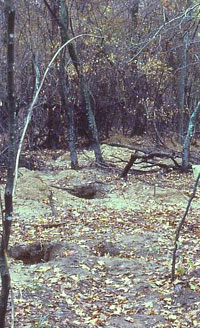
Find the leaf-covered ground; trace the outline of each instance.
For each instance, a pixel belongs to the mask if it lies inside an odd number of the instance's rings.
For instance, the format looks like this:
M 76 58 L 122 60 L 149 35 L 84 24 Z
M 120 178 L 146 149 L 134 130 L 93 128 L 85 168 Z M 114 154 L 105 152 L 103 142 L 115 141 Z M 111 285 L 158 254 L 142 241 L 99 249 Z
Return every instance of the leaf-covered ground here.
M 56 158 L 55 153 L 45 153 L 38 155 L 46 161 L 42 171 L 31 171 L 21 167 L 15 200 L 15 214 L 10 245 L 15 251 L 23 245 L 30 245 L 36 243 L 43 248 L 47 245 L 51 245 L 39 263 L 25 265 L 22 261 L 10 258 L 10 268 L 12 275 L 12 284 L 14 307 L 9 305 L 8 320 L 11 316 L 11 307 L 14 311 L 16 328 L 50 327 L 55 328 L 90 327 L 129 328 L 164 327 L 184 328 L 200 327 L 200 276 L 199 241 L 200 193 L 198 192 L 190 210 L 180 239 L 177 262 L 177 278 L 174 283 L 170 283 L 171 262 L 175 231 L 184 212 L 194 183 L 192 173 L 183 175 L 173 172 L 161 176 L 159 173 L 138 175 L 129 174 L 127 181 L 120 179 L 119 174 L 125 164 L 120 159 L 129 160 L 132 151 L 103 145 L 103 153 L 107 163 L 116 164 L 108 169 L 96 167 L 92 152 L 86 151 L 79 156 L 81 169 L 77 171 L 70 170 L 69 153 Z M 101 185 L 102 191 L 93 199 L 79 198 L 55 186 L 67 187 L 96 181 Z

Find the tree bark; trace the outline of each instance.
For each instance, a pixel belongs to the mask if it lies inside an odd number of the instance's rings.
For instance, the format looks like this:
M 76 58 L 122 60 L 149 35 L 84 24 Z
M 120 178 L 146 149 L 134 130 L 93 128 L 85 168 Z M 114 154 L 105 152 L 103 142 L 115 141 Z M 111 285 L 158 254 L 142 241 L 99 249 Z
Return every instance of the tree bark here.
M 187 31 L 182 31 L 183 35 L 182 36 L 182 45 L 179 50 L 178 53 L 178 59 L 180 64 L 179 68 L 177 86 L 177 95 L 178 117 L 178 139 L 179 143 L 183 144 L 184 140 L 183 135 L 184 137 L 184 126 L 185 114 L 184 109 L 185 111 L 185 105 L 187 78 L 187 52 L 189 44 L 191 41 L 189 38 L 189 31 L 191 22 L 190 22 L 192 19 L 191 12 L 192 11 L 188 12 L 186 21 L 189 25 L 187 27 Z M 191 6 L 192 8 L 192 0 L 187 0 L 185 6 L 185 10 L 188 10 Z
M 5 198 L 5 213 L 2 213 L 3 232 L 1 241 L 0 250 L 0 268 L 2 285 L 1 289 L 0 304 L 0 328 L 4 328 L 9 294 L 10 288 L 10 276 L 7 263 L 7 252 L 10 234 L 11 232 L 12 217 L 13 207 L 13 197 L 14 175 L 15 168 L 16 148 L 16 133 L 17 129 L 16 110 L 15 88 L 14 79 L 14 35 L 15 17 L 15 13 L 14 4 L 12 0 L 6 0 L 5 3 L 5 12 L 7 19 L 7 88 L 9 127 L 9 151 L 8 160 L 7 177 L 7 181 L 4 198 Z
M 187 74 L 187 36 L 184 36 L 183 40 L 183 44 L 179 51 L 178 57 L 180 64 L 179 69 L 179 73 L 177 85 L 177 96 L 178 116 L 178 140 L 181 144 L 183 143 L 184 127 L 184 118 L 185 98 L 186 76 Z
M 138 16 L 140 0 L 134 0 L 132 4 L 131 3 L 130 13 L 131 11 L 132 27 L 133 37 L 135 37 L 136 36 L 138 31 L 137 32 L 138 28 Z
M 89 130 L 91 137 L 92 147 L 94 151 L 97 163 L 102 163 L 103 161 L 100 148 L 100 144 L 99 139 L 98 132 L 97 128 L 94 113 L 91 104 L 90 97 L 86 80 L 83 74 L 81 73 L 79 76 L 79 78 L 80 88 L 84 104 L 86 112 L 88 123 Z
M 196 123 L 198 115 L 200 111 L 200 101 L 199 101 L 190 118 L 188 128 L 187 134 L 184 142 L 182 154 L 182 168 L 186 173 L 187 169 L 188 171 L 189 165 L 190 149 L 191 143 L 195 130 Z
M 69 146 L 71 161 L 71 168 L 74 169 L 78 169 L 78 163 L 76 147 L 76 137 L 75 130 L 74 113 L 72 107 L 68 104 L 67 99 L 68 90 L 67 89 L 67 74 L 65 70 L 65 59 L 66 51 L 67 50 L 63 49 L 60 56 L 60 69 L 59 73 L 60 85 L 60 89 L 61 101 L 63 109 L 65 110 L 68 124 L 68 134 Z M 61 0 L 60 15 L 60 19 L 61 23 L 60 27 L 61 39 L 61 46 L 66 43 L 69 39 L 67 34 L 68 28 L 68 14 L 65 2 Z

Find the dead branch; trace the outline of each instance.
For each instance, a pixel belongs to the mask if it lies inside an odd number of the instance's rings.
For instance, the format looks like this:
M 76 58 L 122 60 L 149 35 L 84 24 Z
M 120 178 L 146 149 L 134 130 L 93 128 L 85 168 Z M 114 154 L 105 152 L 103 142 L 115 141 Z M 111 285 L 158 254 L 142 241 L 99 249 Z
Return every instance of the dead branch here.
M 117 163 L 118 162 L 120 163 L 120 162 L 127 163 L 127 160 L 125 160 L 117 156 L 112 155 L 111 157 L 114 159 L 116 159 L 116 161 L 114 163 Z M 112 163 L 113 163 L 113 162 Z
M 143 149 L 141 149 L 138 147 L 128 145 L 124 144 L 116 143 L 102 143 L 107 145 L 109 146 L 123 148 L 132 150 L 139 151 L 145 153 L 147 153 L 147 151 Z
M 138 157 L 137 157 L 136 153 L 134 154 L 132 154 L 130 159 L 128 163 L 125 167 L 121 175 L 121 177 L 125 178 L 127 175 L 130 169 L 133 165 L 135 161 L 136 161 Z
M 193 190 L 191 197 L 190 197 L 184 214 L 177 228 L 175 238 L 173 254 L 172 259 L 172 266 L 171 277 L 171 281 L 173 282 L 175 278 L 175 272 L 176 258 L 176 254 L 178 246 L 178 242 L 181 230 L 183 225 L 184 225 L 185 221 L 187 215 L 191 204 L 193 199 L 194 199 L 196 192 L 198 184 L 200 177 L 200 173 L 199 173 L 194 185 Z
M 98 184 L 94 183 L 87 183 L 89 184 L 85 184 L 72 187 L 64 187 L 52 185 L 50 186 L 57 189 L 60 189 L 66 191 L 74 196 L 81 198 L 90 199 L 94 198 L 97 192 L 102 192 L 102 189 Z
M 147 154 L 141 155 L 138 154 L 138 151 L 137 151 L 133 154 L 132 154 L 130 159 L 128 163 L 125 167 L 121 175 L 122 178 L 126 178 L 127 175 L 131 167 L 132 167 L 136 160 L 140 160 L 139 163 L 143 163 L 143 162 L 147 163 L 151 165 L 158 166 L 162 168 L 169 169 L 177 169 L 181 170 L 181 165 L 179 164 L 178 163 L 174 157 L 178 155 L 177 154 L 166 152 L 162 152 L 154 151 Z M 174 166 L 170 166 L 164 163 L 152 162 L 153 161 L 147 162 L 155 158 L 160 158 L 171 159 L 174 164 Z

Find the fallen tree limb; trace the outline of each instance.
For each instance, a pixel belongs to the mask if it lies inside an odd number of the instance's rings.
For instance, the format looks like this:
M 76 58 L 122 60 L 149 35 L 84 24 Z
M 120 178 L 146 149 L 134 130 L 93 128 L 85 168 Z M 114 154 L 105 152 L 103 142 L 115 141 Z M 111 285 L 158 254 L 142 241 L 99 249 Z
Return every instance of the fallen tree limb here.
M 137 157 L 136 153 L 134 154 L 132 154 L 130 159 L 128 163 L 125 167 L 121 175 L 122 178 L 125 178 L 127 175 L 130 169 L 133 165 L 135 161 L 136 161 L 138 157 Z
M 147 153 L 149 154 L 139 155 L 137 150 L 134 154 L 132 154 L 130 159 L 128 163 L 125 167 L 121 175 L 122 178 L 125 178 L 127 175 L 130 169 L 136 161 L 136 160 L 140 160 L 139 164 L 144 162 L 147 163 L 167 169 L 177 169 L 181 170 L 181 166 L 176 160 L 174 157 L 177 156 L 176 154 L 167 152 L 156 152 L 158 151 Z M 155 158 L 155 157 L 160 158 L 171 159 L 174 164 L 174 166 L 170 166 L 164 163 L 157 163 L 159 162 L 152 163 L 152 161 L 149 163 L 148 160 L 151 160 Z
M 66 187 L 51 185 L 51 187 L 58 189 L 60 189 L 66 191 L 74 196 L 81 198 L 90 199 L 94 198 L 97 193 L 98 192 L 102 193 L 103 192 L 101 187 L 96 183 L 87 183 L 89 184 L 84 184 L 72 187 Z
M 109 146 L 123 148 L 133 150 L 142 152 L 146 154 L 148 151 L 143 149 L 143 150 L 138 147 L 128 145 L 124 144 L 116 143 L 102 143 L 107 145 Z

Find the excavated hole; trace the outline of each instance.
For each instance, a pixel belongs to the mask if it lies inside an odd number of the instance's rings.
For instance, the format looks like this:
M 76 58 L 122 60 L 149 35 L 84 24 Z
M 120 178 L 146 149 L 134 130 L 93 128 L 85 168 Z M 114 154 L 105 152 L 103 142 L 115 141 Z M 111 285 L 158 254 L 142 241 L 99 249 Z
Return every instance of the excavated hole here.
M 93 251 L 94 255 L 99 256 L 104 256 L 108 255 L 113 257 L 115 256 L 119 256 L 120 252 L 120 249 L 114 244 L 111 242 L 103 241 L 97 244 L 93 247 Z
M 23 263 L 29 265 L 46 262 L 53 260 L 60 256 L 62 256 L 62 251 L 64 251 L 63 246 L 62 244 L 58 243 L 45 243 L 35 242 L 37 243 L 28 244 L 16 245 L 10 248 L 9 251 L 9 256 L 10 256 L 16 260 L 24 261 L 23 262 Z

